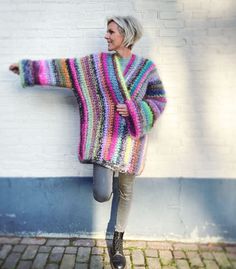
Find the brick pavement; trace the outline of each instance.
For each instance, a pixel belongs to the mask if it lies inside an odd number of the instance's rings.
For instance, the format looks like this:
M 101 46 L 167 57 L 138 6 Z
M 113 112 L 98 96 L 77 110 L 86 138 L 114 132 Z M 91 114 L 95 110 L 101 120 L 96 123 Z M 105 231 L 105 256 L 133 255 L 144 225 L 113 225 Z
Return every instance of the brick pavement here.
M 109 248 L 111 240 L 86 239 L 70 238 L 51 238 L 7 237 L 0 237 L 0 268 L 7 269 L 63 269 L 106 269 L 111 268 L 109 262 Z M 124 252 L 127 259 L 127 269 L 160 269 L 158 268 L 167 269 L 178 268 L 183 269 L 198 268 L 213 269 L 236 268 L 236 244 L 226 244 L 222 243 L 214 244 L 185 243 L 161 241 L 125 241 L 124 248 Z

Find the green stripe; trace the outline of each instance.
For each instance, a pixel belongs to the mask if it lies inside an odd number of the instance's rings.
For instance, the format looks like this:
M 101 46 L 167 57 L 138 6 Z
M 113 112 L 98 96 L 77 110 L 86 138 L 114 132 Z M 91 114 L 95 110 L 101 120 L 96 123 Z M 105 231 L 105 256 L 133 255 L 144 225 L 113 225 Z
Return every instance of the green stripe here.
M 147 131 L 152 127 L 153 123 L 153 115 L 152 111 L 146 102 L 142 102 L 142 106 L 145 116 L 145 117 L 147 120 L 147 126 L 145 126 L 146 131 Z

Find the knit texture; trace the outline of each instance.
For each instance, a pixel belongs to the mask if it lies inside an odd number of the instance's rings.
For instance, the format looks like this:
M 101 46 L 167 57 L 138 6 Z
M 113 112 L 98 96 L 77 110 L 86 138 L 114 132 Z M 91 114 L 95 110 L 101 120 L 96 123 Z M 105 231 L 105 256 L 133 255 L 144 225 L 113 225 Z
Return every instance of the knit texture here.
M 115 54 L 103 53 L 98 53 L 79 58 L 40 60 L 35 61 L 29 60 L 23 60 L 19 62 L 22 86 L 44 85 L 71 88 L 73 91 L 78 101 L 80 110 L 80 125 L 79 160 L 82 162 L 99 164 L 117 171 L 125 173 L 139 175 L 143 171 L 147 140 L 146 133 L 152 128 L 155 122 L 164 109 L 166 102 L 165 92 L 156 68 L 152 61 L 133 54 L 123 72 L 122 70 L 119 59 Z M 129 113 L 129 117 L 122 117 L 116 110 L 116 105 L 126 103 Z

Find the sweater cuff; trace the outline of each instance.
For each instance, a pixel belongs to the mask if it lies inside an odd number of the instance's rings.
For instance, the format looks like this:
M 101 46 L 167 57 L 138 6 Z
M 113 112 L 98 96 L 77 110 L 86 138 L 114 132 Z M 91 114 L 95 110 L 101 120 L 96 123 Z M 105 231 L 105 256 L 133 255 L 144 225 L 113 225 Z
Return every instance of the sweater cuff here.
M 21 83 L 22 87 L 24 88 L 28 86 L 33 86 L 35 83 L 34 74 L 33 65 L 33 61 L 29 60 L 21 60 L 19 63 L 19 67 Z

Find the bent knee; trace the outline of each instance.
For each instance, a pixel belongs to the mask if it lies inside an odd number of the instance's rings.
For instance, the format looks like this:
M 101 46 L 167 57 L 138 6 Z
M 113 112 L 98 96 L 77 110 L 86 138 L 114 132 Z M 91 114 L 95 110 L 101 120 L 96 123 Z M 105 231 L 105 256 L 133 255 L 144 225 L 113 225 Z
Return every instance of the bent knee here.
M 103 202 L 109 201 L 112 194 L 113 193 L 103 193 L 93 192 L 94 199 L 97 201 L 102 203 Z

